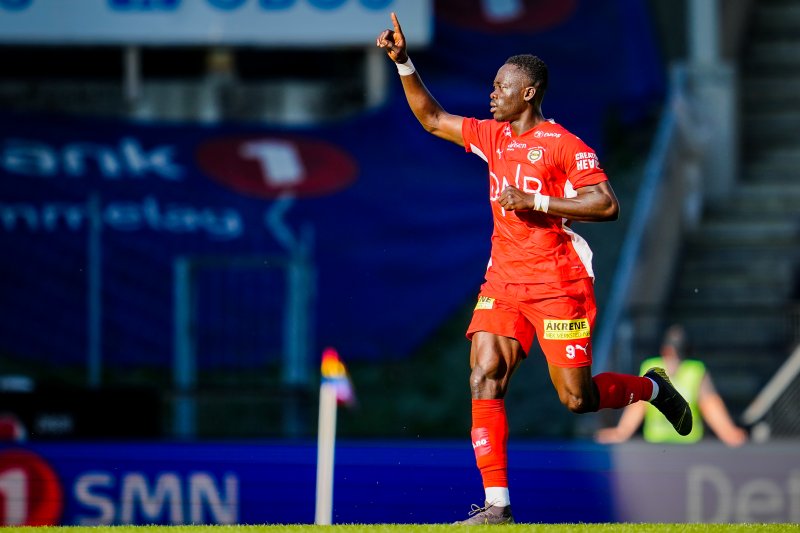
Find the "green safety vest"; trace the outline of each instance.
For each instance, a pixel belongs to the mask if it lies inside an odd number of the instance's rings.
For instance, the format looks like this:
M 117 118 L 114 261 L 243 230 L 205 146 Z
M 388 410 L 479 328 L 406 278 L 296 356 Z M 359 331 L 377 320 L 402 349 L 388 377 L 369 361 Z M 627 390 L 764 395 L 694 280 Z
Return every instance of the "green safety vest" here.
M 643 436 L 646 441 L 654 443 L 695 443 L 703 438 L 703 426 L 699 409 L 699 399 L 701 383 L 706 373 L 705 365 L 700 361 L 688 359 L 682 360 L 675 374 L 670 376 L 670 381 L 686 400 L 689 404 L 693 419 L 692 431 L 686 436 L 680 436 L 675 430 L 670 422 L 653 405 L 648 405 L 643 423 Z M 645 360 L 642 364 L 640 375 L 650 368 L 655 366 L 664 368 L 663 358 L 656 357 Z

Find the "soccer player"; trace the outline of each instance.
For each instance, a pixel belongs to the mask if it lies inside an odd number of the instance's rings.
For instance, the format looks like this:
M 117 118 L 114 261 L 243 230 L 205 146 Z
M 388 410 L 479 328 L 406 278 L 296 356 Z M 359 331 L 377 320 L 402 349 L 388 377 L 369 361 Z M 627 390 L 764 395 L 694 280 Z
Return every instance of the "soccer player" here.
M 526 357 L 535 336 L 547 359 L 550 377 L 562 403 L 573 413 L 593 412 L 605 408 L 621 408 L 640 400 L 649 401 L 664 414 L 681 436 L 690 433 L 692 424 L 690 409 L 661 368 L 649 369 L 643 377 L 605 372 L 592 377 L 591 337 L 596 313 L 590 250 L 586 242 L 569 228 L 570 221 L 609 221 L 618 218 L 618 202 L 593 150 L 559 124 L 542 116 L 541 103 L 549 81 L 546 63 L 532 55 L 515 55 L 497 71 L 488 101 L 492 119 L 480 120 L 448 114 L 428 91 L 407 54 L 406 42 L 396 14 L 392 13 L 393 28 L 382 31 L 375 42 L 397 66 L 409 107 L 427 132 L 457 144 L 486 161 L 489 172 L 489 198 L 494 221 L 491 256 L 467 335 L 471 342 L 469 381 L 472 401 L 472 443 L 485 490 L 485 505 L 474 509 L 465 524 L 499 524 L 513 522 L 507 478 L 508 424 L 503 400 L 513 372 Z

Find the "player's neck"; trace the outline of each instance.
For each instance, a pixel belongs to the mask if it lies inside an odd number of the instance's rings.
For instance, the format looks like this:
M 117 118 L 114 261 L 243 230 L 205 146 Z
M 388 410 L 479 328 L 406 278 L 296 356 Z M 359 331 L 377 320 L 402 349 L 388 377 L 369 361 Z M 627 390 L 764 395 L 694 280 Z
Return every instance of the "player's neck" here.
M 512 121 L 511 124 L 512 129 L 515 135 L 519 136 L 541 124 L 546 121 L 543 116 L 540 109 L 536 108 L 537 109 L 532 109 L 530 113 L 525 113 L 516 120 Z

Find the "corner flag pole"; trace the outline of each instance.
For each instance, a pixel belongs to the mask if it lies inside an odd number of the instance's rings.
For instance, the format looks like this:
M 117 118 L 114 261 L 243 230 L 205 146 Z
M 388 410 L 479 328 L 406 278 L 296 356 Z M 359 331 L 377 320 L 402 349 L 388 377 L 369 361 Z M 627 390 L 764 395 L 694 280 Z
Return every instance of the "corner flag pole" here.
M 316 493 L 315 524 L 320 525 L 332 525 L 332 517 L 334 458 L 337 415 L 337 407 L 339 403 L 352 404 L 354 400 L 352 386 L 344 364 L 340 360 L 337 352 L 331 348 L 326 348 L 323 353 L 321 368 L 322 380 L 320 384 L 317 456 Z
M 333 477 L 337 408 L 336 389 L 335 385 L 323 382 L 320 387 L 318 433 L 317 468 L 316 479 L 316 498 L 315 525 L 332 525 Z

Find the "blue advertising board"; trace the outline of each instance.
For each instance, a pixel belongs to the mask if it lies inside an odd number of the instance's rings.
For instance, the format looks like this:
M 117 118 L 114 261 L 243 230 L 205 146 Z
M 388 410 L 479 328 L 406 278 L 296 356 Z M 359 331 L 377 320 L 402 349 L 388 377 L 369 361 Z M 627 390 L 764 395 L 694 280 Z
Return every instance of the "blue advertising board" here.
M 316 445 L 310 442 L 268 442 L 233 443 L 75 442 L 0 446 L 0 525 L 189 524 L 271 524 L 310 523 L 314 522 Z M 613 447 L 581 442 L 519 442 L 509 445 L 509 484 L 516 522 L 539 523 L 648 522 L 688 522 L 751 523 L 800 521 L 800 450 L 794 442 L 777 442 L 730 449 L 714 439 L 697 444 L 656 445 L 635 441 Z M 333 523 L 448 523 L 465 518 L 471 503 L 483 503 L 483 490 L 469 441 L 414 441 L 341 441 L 336 445 L 333 496 Z
M 429 157 L 430 142 L 408 118 L 406 109 L 395 107 L 347 123 L 305 131 L 282 131 L 246 126 L 203 128 L 175 125 L 143 125 L 124 122 L 5 116 L 0 119 L 0 248 L 8 251 L 1 262 L 3 311 L 1 351 L 77 363 L 86 352 L 87 250 L 92 219 L 89 201 L 97 200 L 95 219 L 101 227 L 104 349 L 113 365 L 171 363 L 173 268 L 176 257 L 236 257 L 264 257 L 263 272 L 286 256 L 285 236 L 275 230 L 275 217 L 289 234 L 312 233 L 318 304 L 316 339 L 340 349 L 348 358 L 393 357 L 407 352 L 477 289 L 487 257 L 490 228 L 481 166 L 455 149 L 439 146 L 446 156 Z M 233 320 L 247 321 L 249 311 L 264 318 L 249 331 L 253 337 L 277 331 L 285 307 L 283 283 L 270 278 L 256 279 L 252 272 L 237 283 L 253 282 L 235 293 L 214 276 L 198 280 L 209 289 L 199 295 L 235 298 L 235 315 L 223 299 L 201 309 L 199 319 L 209 332 Z M 392 133 L 403 139 L 401 152 L 395 153 L 374 139 L 386 123 L 397 124 Z M 227 360 L 200 352 L 200 362 L 248 366 L 248 360 L 231 356 Z M 280 338 L 273 336 L 260 344 L 280 348 Z M 48 324 L 48 335 L 38 334 L 41 324 Z
M 313 523 L 315 503 L 316 444 L 306 442 L 284 443 L 105 443 L 77 442 L 0 448 L 0 487 L 6 502 L 0 513 L 4 525 L 43 523 L 70 525 L 145 524 L 237 524 Z M 448 523 L 464 518 L 472 503 L 482 503 L 483 491 L 469 443 L 431 442 L 377 442 L 341 442 L 336 449 L 332 523 Z M 555 522 L 604 522 L 613 519 L 610 491 L 609 454 L 600 446 L 526 444 L 509 449 L 509 459 L 513 467 L 510 480 L 515 500 L 520 503 L 515 513 L 518 521 Z

